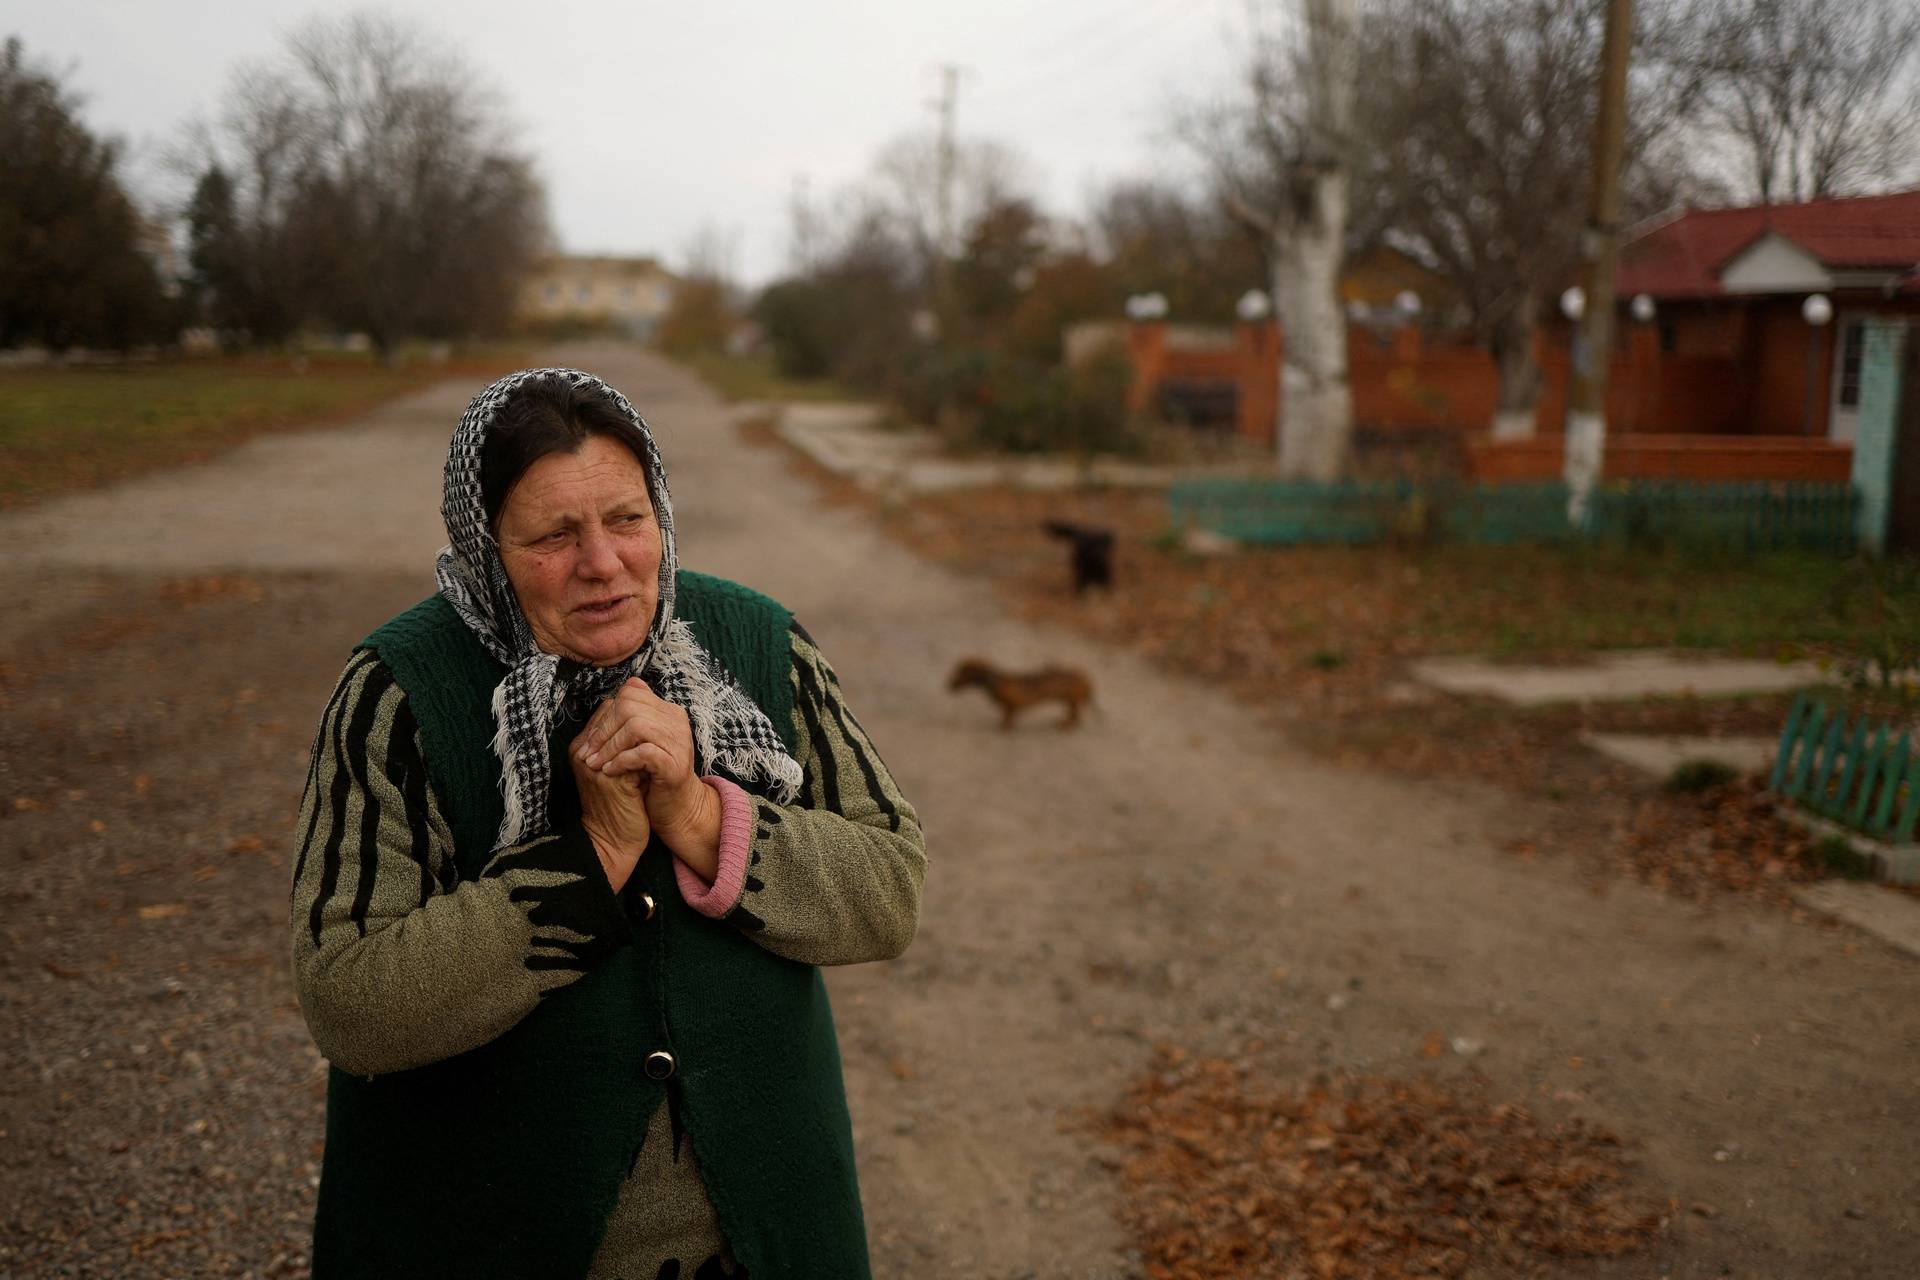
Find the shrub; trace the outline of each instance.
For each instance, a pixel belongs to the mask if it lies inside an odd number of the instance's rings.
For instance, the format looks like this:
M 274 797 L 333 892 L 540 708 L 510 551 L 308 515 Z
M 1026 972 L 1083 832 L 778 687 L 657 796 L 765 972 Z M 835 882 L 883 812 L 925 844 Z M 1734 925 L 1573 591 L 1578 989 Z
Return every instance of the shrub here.
M 1673 769 L 1665 781 L 1665 791 L 1678 794 L 1700 794 L 1728 784 L 1738 779 L 1738 771 L 1719 760 L 1697 759 L 1682 762 Z
M 1850 841 L 1840 835 L 1829 835 L 1814 844 L 1811 853 L 1816 862 L 1834 875 L 1853 880 L 1873 879 L 1877 873 L 1874 860 L 1859 852 Z

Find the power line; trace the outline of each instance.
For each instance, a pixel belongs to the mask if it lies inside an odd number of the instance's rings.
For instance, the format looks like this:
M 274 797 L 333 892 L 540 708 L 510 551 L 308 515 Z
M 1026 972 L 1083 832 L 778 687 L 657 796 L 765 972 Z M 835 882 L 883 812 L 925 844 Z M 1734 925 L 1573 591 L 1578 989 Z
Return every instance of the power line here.
M 1108 60 L 1113 54 L 1199 10 L 1187 0 L 1149 0 L 1119 22 L 1104 22 L 1091 39 L 1062 41 L 1053 54 L 1028 64 L 1004 81 L 983 83 L 980 96 L 996 99 L 1023 94 L 1048 83 L 1056 89 L 1072 86 L 1075 73 Z

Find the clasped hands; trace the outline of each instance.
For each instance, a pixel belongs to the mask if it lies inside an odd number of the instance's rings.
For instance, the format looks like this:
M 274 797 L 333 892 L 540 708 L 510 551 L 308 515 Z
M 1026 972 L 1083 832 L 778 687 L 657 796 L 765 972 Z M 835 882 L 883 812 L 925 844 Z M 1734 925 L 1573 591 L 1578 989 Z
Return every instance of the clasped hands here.
M 623 887 L 655 833 L 677 858 L 704 880 L 712 881 L 717 871 L 720 824 L 719 795 L 694 772 L 694 751 L 690 724 L 684 708 L 659 697 L 640 678 L 630 678 L 598 707 L 567 751 L 580 796 L 584 825 L 615 893 Z

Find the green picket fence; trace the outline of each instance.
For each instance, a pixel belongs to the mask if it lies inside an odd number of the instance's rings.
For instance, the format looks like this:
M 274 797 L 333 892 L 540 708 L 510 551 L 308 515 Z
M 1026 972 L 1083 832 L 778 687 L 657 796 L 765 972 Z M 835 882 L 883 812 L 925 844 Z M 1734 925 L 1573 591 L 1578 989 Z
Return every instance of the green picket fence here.
M 1920 816 L 1920 754 L 1914 751 L 1907 734 L 1886 722 L 1871 722 L 1863 715 L 1852 716 L 1812 694 L 1797 694 L 1789 712 L 1769 784 L 1771 790 L 1810 812 L 1867 835 L 1897 845 L 1911 843 Z
M 1364 544 L 1399 536 L 1437 535 L 1451 541 L 1493 545 L 1594 541 L 1656 543 L 1756 551 L 1799 549 L 1844 554 L 1854 550 L 1857 492 L 1846 484 L 1641 482 L 1608 484 L 1596 489 L 1586 527 L 1576 529 L 1567 519 L 1568 490 L 1562 481 L 1466 486 L 1416 485 L 1404 481 L 1315 483 L 1216 477 L 1180 481 L 1169 490 L 1170 513 L 1175 524 L 1202 527 L 1251 545 Z

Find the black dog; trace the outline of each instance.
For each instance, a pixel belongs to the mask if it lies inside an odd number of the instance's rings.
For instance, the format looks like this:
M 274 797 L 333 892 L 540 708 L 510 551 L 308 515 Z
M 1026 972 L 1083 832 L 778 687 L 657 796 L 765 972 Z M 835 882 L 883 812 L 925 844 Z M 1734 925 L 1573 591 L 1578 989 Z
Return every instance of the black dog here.
M 1112 586 L 1112 556 L 1115 535 L 1109 529 L 1057 520 L 1047 520 L 1043 526 L 1049 535 L 1069 541 L 1072 545 L 1070 563 L 1076 593 L 1083 593 L 1088 587 L 1097 585 L 1111 592 Z

